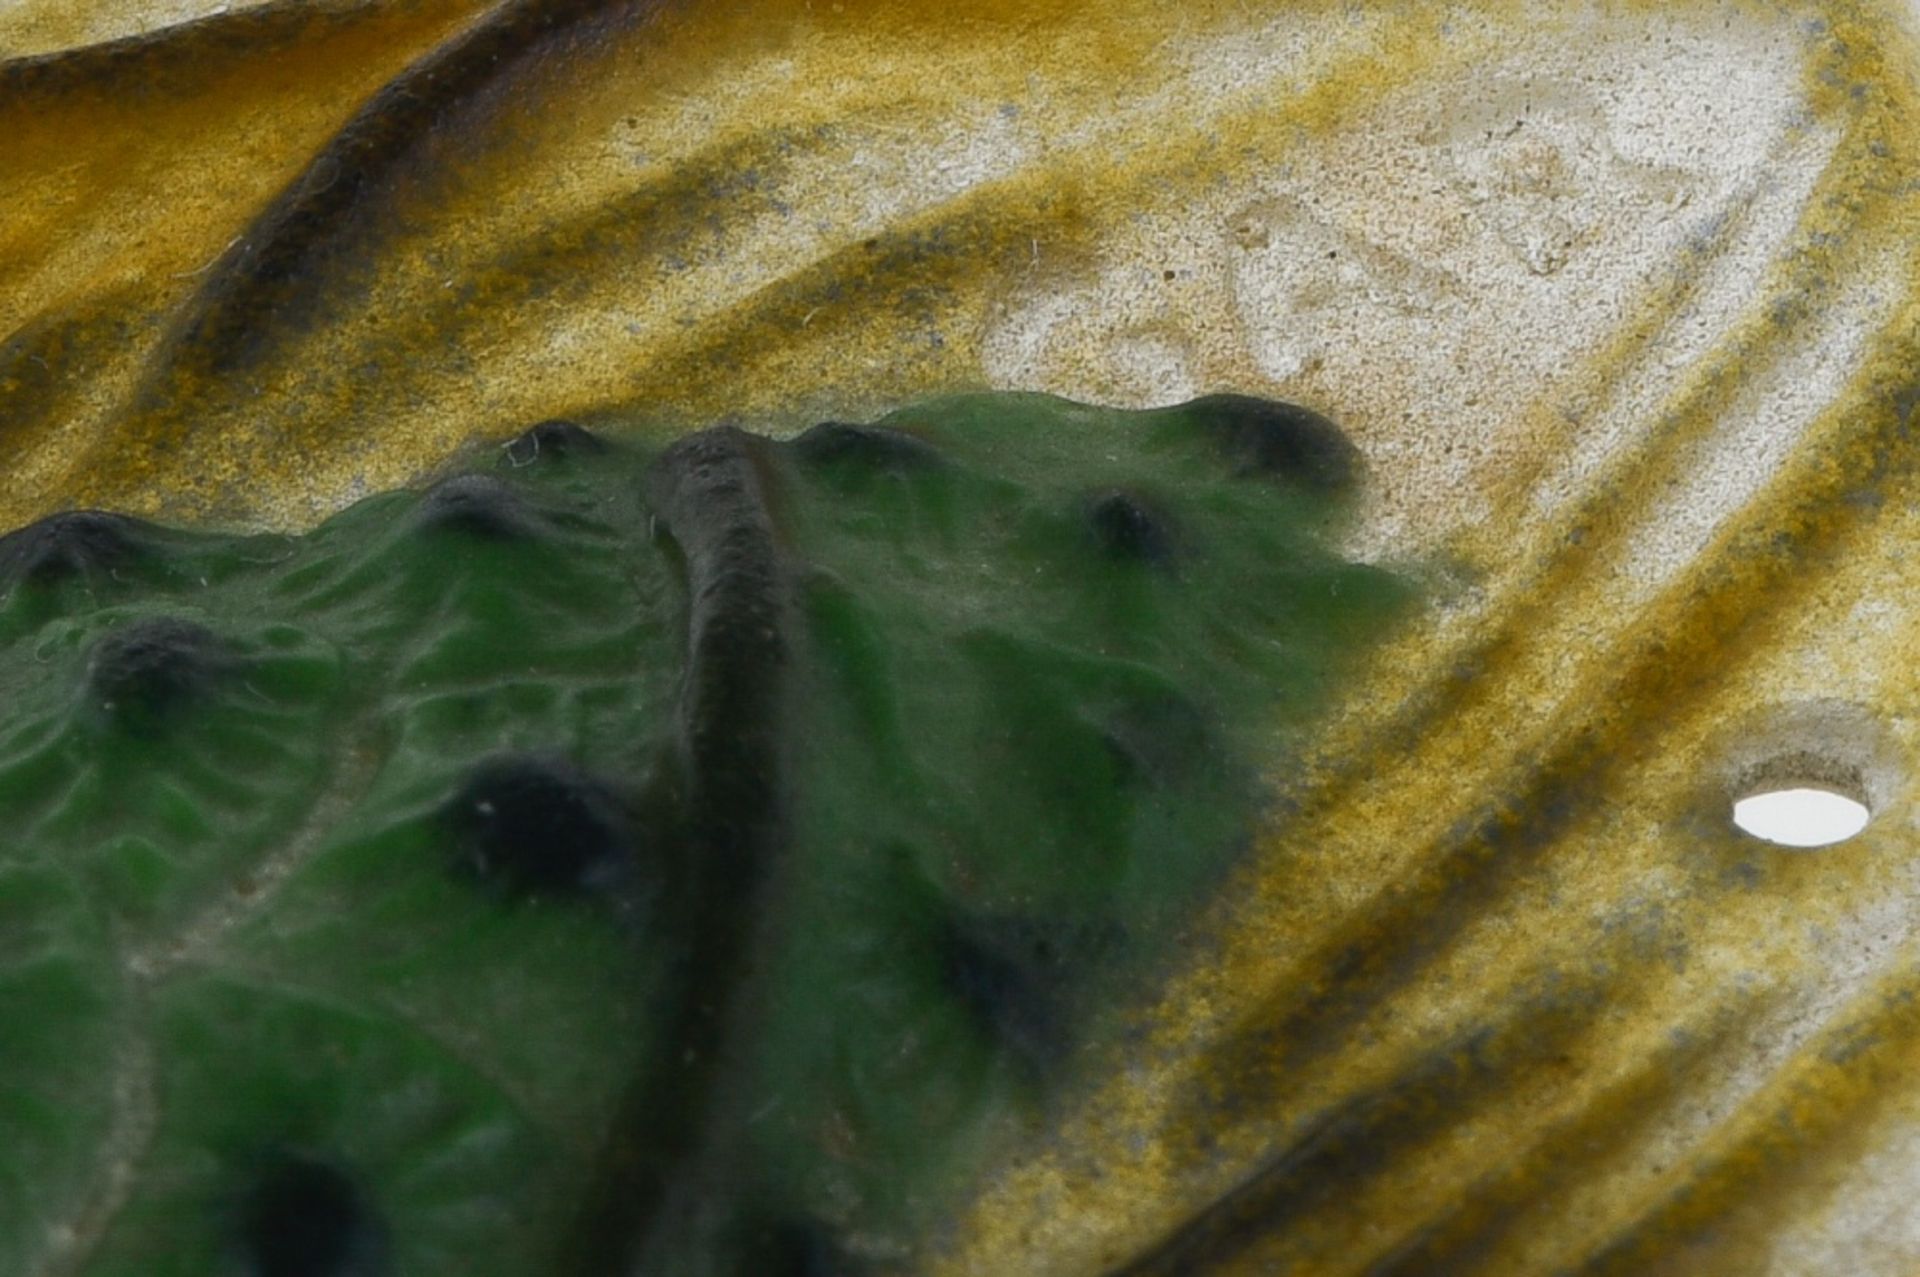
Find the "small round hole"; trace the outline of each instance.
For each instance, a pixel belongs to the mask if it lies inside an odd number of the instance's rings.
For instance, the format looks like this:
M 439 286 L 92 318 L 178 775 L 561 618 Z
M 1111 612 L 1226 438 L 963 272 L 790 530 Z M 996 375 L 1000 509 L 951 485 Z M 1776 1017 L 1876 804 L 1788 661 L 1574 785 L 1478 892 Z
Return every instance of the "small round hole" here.
M 1740 798 L 1733 805 L 1733 823 L 1752 836 L 1780 845 L 1799 848 L 1823 847 L 1846 841 L 1861 832 L 1870 820 L 1870 809 L 1858 799 L 1830 789 L 1801 786 L 1793 787 L 1769 787 Z
M 1738 833 L 1783 848 L 1821 848 L 1849 841 L 1886 813 L 1904 810 L 1909 802 L 1911 762 L 1875 707 L 1831 697 L 1757 705 L 1727 724 L 1709 750 L 1697 814 L 1711 824 L 1715 839 Z

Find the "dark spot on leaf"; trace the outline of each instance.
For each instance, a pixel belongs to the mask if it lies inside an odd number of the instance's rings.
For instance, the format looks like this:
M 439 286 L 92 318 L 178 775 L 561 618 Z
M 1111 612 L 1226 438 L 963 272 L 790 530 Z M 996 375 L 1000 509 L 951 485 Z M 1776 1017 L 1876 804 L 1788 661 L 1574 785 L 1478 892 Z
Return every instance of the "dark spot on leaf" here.
M 857 1277 L 867 1270 L 855 1264 L 825 1226 L 813 1220 L 779 1220 L 752 1228 L 746 1237 L 735 1271 L 757 1277 Z
M 0 538 L 0 586 L 25 582 L 47 585 L 67 577 L 103 574 L 133 561 L 139 556 L 141 524 L 129 517 L 97 511 L 74 511 L 56 514 Z
M 1052 929 L 1026 917 L 990 917 L 957 920 L 944 927 L 937 943 L 942 982 L 990 1037 L 1015 1055 L 1033 1064 L 1059 1057 L 1069 1042 L 1063 982 L 1065 975 L 1061 940 Z
M 1288 478 L 1328 492 L 1342 490 L 1352 485 L 1358 469 L 1358 452 L 1336 424 L 1307 408 L 1285 402 L 1233 394 L 1218 394 L 1194 400 L 1174 410 L 1190 417 L 1212 438 L 1240 475 Z
M 530 536 L 535 532 L 533 519 L 516 493 L 500 480 L 488 475 L 471 474 L 457 476 L 439 483 L 429 491 L 419 507 L 418 518 L 422 527 L 478 538 L 504 540 Z
M 88 663 L 87 692 L 90 700 L 114 724 L 134 734 L 148 735 L 162 730 L 180 709 L 204 696 L 230 661 L 218 637 L 203 626 L 174 618 L 158 618 L 130 623 L 108 633 L 95 644 Z
M 1172 556 L 1173 545 L 1165 517 L 1149 508 L 1137 498 L 1123 491 L 1113 491 L 1096 498 L 1089 511 L 1089 523 L 1098 542 L 1105 553 L 1115 559 L 1156 564 L 1167 563 Z
M 793 441 L 792 446 L 803 465 L 857 464 L 871 468 L 905 472 L 939 465 L 943 459 L 932 445 L 908 433 L 884 427 L 872 427 L 825 421 L 813 426 Z
M 628 822 L 616 797 L 598 781 L 564 760 L 536 755 L 507 755 L 481 763 L 444 812 L 454 834 L 461 866 L 484 880 L 498 884 L 514 895 L 527 896 L 573 891 L 597 886 L 631 856 Z
M 277 1157 L 262 1173 L 245 1200 L 240 1223 L 242 1250 L 250 1277 L 370 1277 L 379 1270 L 380 1232 L 368 1204 L 348 1177 L 332 1166 L 299 1155 Z
M 567 457 L 605 452 L 607 445 L 597 435 L 574 422 L 562 419 L 551 419 L 536 424 L 506 444 L 504 450 L 508 460 L 515 467 L 529 465 L 541 460 L 554 460 Z

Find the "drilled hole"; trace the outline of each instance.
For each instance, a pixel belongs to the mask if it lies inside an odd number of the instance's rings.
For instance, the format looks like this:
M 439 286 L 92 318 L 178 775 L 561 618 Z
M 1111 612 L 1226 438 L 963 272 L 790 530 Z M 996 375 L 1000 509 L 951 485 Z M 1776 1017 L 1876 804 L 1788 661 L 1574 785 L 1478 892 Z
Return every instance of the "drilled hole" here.
M 1912 765 L 1905 749 L 1890 733 L 1879 708 L 1833 697 L 1760 704 L 1728 723 L 1707 751 L 1698 815 L 1713 827 L 1712 838 L 1732 837 L 1793 849 L 1832 847 L 1858 837 L 1870 823 L 1908 810 Z
M 1823 785 L 1768 785 L 1734 801 L 1732 821 L 1744 832 L 1769 842 L 1795 848 L 1825 847 L 1849 840 L 1859 834 L 1870 820 L 1870 810 L 1860 798 Z

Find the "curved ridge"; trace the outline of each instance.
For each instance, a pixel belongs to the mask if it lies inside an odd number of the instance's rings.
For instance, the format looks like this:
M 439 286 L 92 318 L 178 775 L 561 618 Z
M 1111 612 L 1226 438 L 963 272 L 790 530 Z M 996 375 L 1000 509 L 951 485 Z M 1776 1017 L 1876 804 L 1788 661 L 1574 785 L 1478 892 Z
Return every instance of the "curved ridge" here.
M 566 1261 L 568 1273 L 611 1274 L 630 1270 L 653 1238 L 673 1197 L 693 1178 L 740 997 L 752 967 L 759 900 L 783 839 L 782 689 L 789 645 L 787 588 L 755 456 L 764 443 L 732 427 L 715 427 L 679 440 L 650 467 L 646 494 L 664 535 L 681 555 L 688 596 L 685 673 L 680 687 L 671 763 L 654 777 L 650 809 L 672 832 L 674 868 L 655 913 L 680 940 L 674 992 L 669 995 L 665 1040 L 675 1045 L 641 1072 L 629 1092 Z
M 162 351 L 156 371 L 169 377 L 218 375 L 255 360 L 310 304 L 303 277 L 344 233 L 349 221 L 374 200 L 390 193 L 408 161 L 434 131 L 447 125 L 465 102 L 478 98 L 529 64 L 555 55 L 557 44 L 589 38 L 584 28 L 595 22 L 643 21 L 665 6 L 665 0 L 505 0 L 463 34 L 435 48 L 374 96 L 212 266 L 207 281 L 181 312 L 174 341 Z

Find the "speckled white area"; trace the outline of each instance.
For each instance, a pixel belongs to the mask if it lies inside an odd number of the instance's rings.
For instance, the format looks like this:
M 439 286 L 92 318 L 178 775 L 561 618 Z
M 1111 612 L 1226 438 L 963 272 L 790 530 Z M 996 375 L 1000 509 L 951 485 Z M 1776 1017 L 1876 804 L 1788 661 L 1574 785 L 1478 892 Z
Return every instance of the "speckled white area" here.
M 1689 451 L 1678 481 L 1664 489 L 1625 550 L 1625 570 L 1646 586 L 1660 583 L 1702 551 L 1725 520 L 1762 492 L 1857 370 L 1870 333 L 1887 319 L 1900 296 L 1886 282 L 1898 269 L 1892 261 L 1868 265 L 1832 303 L 1832 313 L 1842 321 L 1814 326 L 1747 381 L 1711 432 Z
M 1903 1109 L 1889 1116 L 1843 1180 L 1831 1186 L 1826 1207 L 1787 1224 L 1759 1277 L 1839 1277 L 1857 1274 L 1920 1272 L 1920 1213 L 1912 1209 L 1920 1175 L 1920 1115 Z
M 1647 420 L 1657 418 L 1690 388 L 1689 372 L 1704 366 L 1708 355 L 1728 336 L 1722 324 L 1754 306 L 1757 283 L 1781 254 L 1837 139 L 1834 129 L 1815 126 L 1783 136 L 1775 162 L 1753 166 L 1727 194 L 1700 234 L 1684 242 L 1664 273 L 1679 293 L 1655 337 L 1637 351 L 1624 378 L 1608 381 L 1563 405 L 1572 429 L 1563 450 L 1534 494 L 1536 512 L 1548 517 L 1598 480 Z
M 1428 548 L 1487 517 L 1511 455 L 1552 431 L 1567 465 L 1536 483 L 1536 501 L 1557 506 L 1602 475 L 1614 448 L 1639 438 L 1645 412 L 1682 389 L 1692 362 L 1708 353 L 1763 296 L 1759 281 L 1792 230 L 1834 139 L 1810 124 L 1799 90 L 1805 36 L 1784 24 L 1731 23 L 1697 13 L 1658 19 L 1606 20 L 1500 48 L 1497 60 L 1396 96 L 1334 134 L 1224 172 L 1205 197 L 1143 207 L 1091 267 L 1065 279 L 1048 277 L 1011 299 L 985 340 L 984 359 L 996 383 L 1132 404 L 1170 402 L 1200 385 L 1255 378 L 1339 415 L 1374 461 L 1376 512 L 1364 550 Z M 1577 375 L 1586 359 L 1660 290 L 1689 270 L 1701 275 L 1668 340 L 1651 343 L 1624 383 L 1604 386 L 1611 414 Z M 1263 57 L 1265 32 L 1227 54 L 1215 44 L 1193 56 L 1233 84 L 1221 112 L 1266 93 L 1275 107 L 1302 90 L 1296 42 L 1284 37 Z M 1833 322 L 1849 330 L 1872 319 L 1838 308 Z M 1336 34 L 1363 50 L 1365 30 Z

